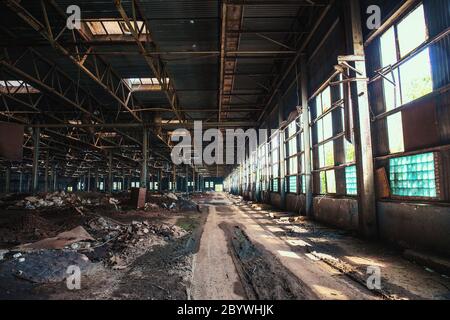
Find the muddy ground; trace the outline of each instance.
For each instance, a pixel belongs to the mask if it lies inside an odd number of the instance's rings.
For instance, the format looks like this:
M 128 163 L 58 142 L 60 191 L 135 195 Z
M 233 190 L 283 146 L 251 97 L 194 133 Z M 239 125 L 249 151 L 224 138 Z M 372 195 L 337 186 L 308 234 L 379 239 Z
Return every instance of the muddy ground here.
M 153 209 L 148 211 L 124 207 L 102 206 L 84 210 L 85 214 L 81 216 L 75 208 L 30 210 L 0 208 L 0 248 L 9 248 L 21 244 L 40 240 L 81 225 L 96 238 L 104 239 L 105 231 L 90 228 L 91 224 L 97 225 L 99 217 L 124 233 L 118 239 L 125 239 L 124 245 L 116 238 L 106 245 L 102 243 L 99 250 L 84 252 L 93 264 L 83 273 L 80 290 L 68 290 L 65 281 L 56 281 L 52 283 L 33 283 L 16 274 L 1 271 L 5 261 L 0 261 L 0 299 L 176 299 L 221 299 L 234 300 L 257 299 L 293 300 L 316 299 L 450 299 L 450 279 L 446 276 L 405 260 L 399 251 L 381 244 L 368 243 L 349 234 L 341 232 L 301 218 L 292 218 L 267 206 L 255 205 L 221 193 L 212 193 L 194 196 L 193 200 L 199 204 L 201 210 L 175 211 Z M 382 288 L 370 290 L 366 284 L 366 266 L 379 266 L 382 271 Z M 157 225 L 174 226 L 175 230 L 183 230 L 180 237 L 158 231 L 142 234 L 143 230 Z M 122 262 L 111 263 L 111 255 Z M 103 257 L 101 248 L 105 248 Z

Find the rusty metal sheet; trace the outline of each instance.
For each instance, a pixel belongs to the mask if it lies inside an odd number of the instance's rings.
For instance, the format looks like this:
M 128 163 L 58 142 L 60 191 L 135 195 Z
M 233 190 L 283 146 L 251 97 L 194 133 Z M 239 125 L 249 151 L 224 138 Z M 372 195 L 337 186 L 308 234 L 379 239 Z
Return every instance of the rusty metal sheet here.
M 138 209 L 142 209 L 145 207 L 147 190 L 146 188 L 132 188 L 131 191 L 131 200 L 132 206 L 134 206 Z
M 14 161 L 21 161 L 23 157 L 23 150 L 24 130 L 24 126 L 19 124 L 12 123 L 0 122 L 0 156 L 7 160 Z
M 440 144 L 440 138 L 436 108 L 435 98 L 416 101 L 418 102 L 402 111 L 402 118 L 404 137 L 404 141 L 405 151 L 411 151 L 431 147 Z
M 390 186 L 386 171 L 387 170 L 383 167 L 376 170 L 376 182 L 378 198 L 380 199 L 384 199 L 389 198 L 391 193 L 390 190 Z

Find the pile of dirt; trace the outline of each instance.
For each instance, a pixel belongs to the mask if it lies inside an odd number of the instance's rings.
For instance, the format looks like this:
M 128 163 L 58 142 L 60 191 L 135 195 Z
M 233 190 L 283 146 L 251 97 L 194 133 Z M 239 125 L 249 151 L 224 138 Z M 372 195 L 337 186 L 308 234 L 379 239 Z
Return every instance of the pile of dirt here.
M 0 222 L 0 243 L 6 247 L 24 243 L 31 242 L 54 236 L 60 232 L 80 224 L 82 220 L 80 216 L 75 213 L 59 213 L 64 218 L 68 217 L 61 222 L 36 212 L 29 211 L 24 213 L 19 211 L 17 214 L 12 214 L 7 217 L 3 217 Z
M 164 245 L 169 241 L 180 238 L 186 235 L 186 231 L 174 225 L 158 223 L 151 223 L 147 221 L 138 222 L 134 221 L 130 224 L 122 224 L 102 217 L 88 222 L 86 226 L 87 231 L 95 238 L 95 242 L 83 242 L 71 244 L 71 248 L 83 252 L 94 261 L 102 261 L 115 269 L 120 269 L 125 268 L 130 264 L 138 257 L 153 247 L 159 245 Z
M 303 283 L 285 267 L 281 263 L 277 258 L 263 248 L 257 247 L 240 227 L 223 224 L 221 226 L 229 238 L 229 243 L 233 259 L 245 291 L 247 295 L 250 299 L 263 300 L 292 300 L 317 299 L 316 295 L 312 292 L 310 288 Z

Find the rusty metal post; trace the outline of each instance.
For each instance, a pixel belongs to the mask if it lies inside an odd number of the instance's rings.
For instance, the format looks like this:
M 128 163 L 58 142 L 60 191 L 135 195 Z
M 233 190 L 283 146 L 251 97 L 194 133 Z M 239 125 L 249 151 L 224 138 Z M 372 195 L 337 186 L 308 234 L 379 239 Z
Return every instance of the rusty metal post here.
M 356 81 L 351 83 L 351 99 L 354 118 L 355 145 L 358 183 L 358 197 L 359 227 L 360 233 L 367 238 L 376 238 L 378 234 L 378 230 L 376 210 L 375 188 L 374 175 L 373 153 L 371 127 L 371 120 L 368 93 L 368 85 L 366 81 Z M 357 77 L 363 79 L 367 77 L 363 39 L 360 5 L 359 0 L 350 0 L 351 28 L 351 36 L 354 55 L 360 57 L 355 63 L 355 67 L 360 73 Z M 352 76 L 357 76 L 352 70 Z
M 40 134 L 40 128 L 34 128 L 33 133 L 33 157 L 32 178 L 32 192 L 36 194 L 39 190 L 39 182 L 38 184 L 39 176 L 39 156 Z
M 308 87 L 307 64 L 306 57 L 304 54 L 301 58 L 301 93 L 303 133 L 304 153 L 305 165 L 304 163 L 305 172 L 303 173 L 305 176 L 305 212 L 307 217 L 313 217 L 313 203 L 312 180 L 312 168 L 311 147 L 311 143 L 310 118 L 308 100 Z

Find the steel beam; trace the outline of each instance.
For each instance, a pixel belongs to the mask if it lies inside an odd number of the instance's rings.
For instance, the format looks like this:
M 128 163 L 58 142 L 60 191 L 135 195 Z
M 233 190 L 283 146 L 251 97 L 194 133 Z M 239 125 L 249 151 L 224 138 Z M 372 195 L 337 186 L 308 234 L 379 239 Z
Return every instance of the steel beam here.
M 297 63 L 297 62 L 304 52 L 304 51 L 311 40 L 316 33 L 317 30 L 325 18 L 332 7 L 335 1 L 334 0 L 330 0 L 329 4 L 325 6 L 325 7 L 313 26 L 307 36 L 298 50 L 296 55 L 280 77 L 274 80 L 273 90 L 271 95 L 265 105 L 264 110 L 258 118 L 258 122 L 261 122 L 277 93 L 281 87 L 285 79 L 286 79 L 290 72 Z
M 142 156 L 143 155 L 141 171 L 141 176 L 140 187 L 143 188 L 147 188 L 148 170 L 148 129 L 144 128 L 143 131 Z
M 33 133 L 33 157 L 32 178 L 32 192 L 36 194 L 39 190 L 39 159 L 40 137 L 40 128 L 34 128 Z
M 9 167 L 7 167 L 5 171 L 5 193 L 9 193 L 10 191 L 10 185 L 11 175 L 11 171 Z
M 113 158 L 113 154 L 111 151 L 109 154 L 108 172 L 108 189 L 110 194 L 114 193 L 113 192 Z
M 158 50 L 153 38 L 149 24 L 144 16 L 140 11 L 138 0 L 131 0 L 131 4 L 133 12 L 133 24 L 122 5 L 121 0 L 115 0 L 116 7 L 131 33 L 136 42 L 140 53 L 144 58 L 153 74 L 158 80 L 178 120 L 183 121 L 184 119 L 181 113 L 179 99 L 176 92 L 173 79 L 169 74 L 163 61 L 158 57 L 154 57 L 150 54 L 151 52 L 141 41 L 140 35 L 136 23 L 138 13 L 141 17 L 142 21 L 143 21 L 147 32 L 145 35 L 147 42 L 152 44 L 154 50 Z
M 313 202 L 312 179 L 312 169 L 311 146 L 311 142 L 310 138 L 311 136 L 310 117 L 308 101 L 308 86 L 307 63 L 305 54 L 301 58 L 301 81 L 300 92 L 302 107 L 303 138 L 304 150 L 305 157 L 304 155 L 305 162 L 304 166 L 305 170 L 305 191 L 306 195 L 305 206 L 305 210 L 306 216 L 313 218 Z

